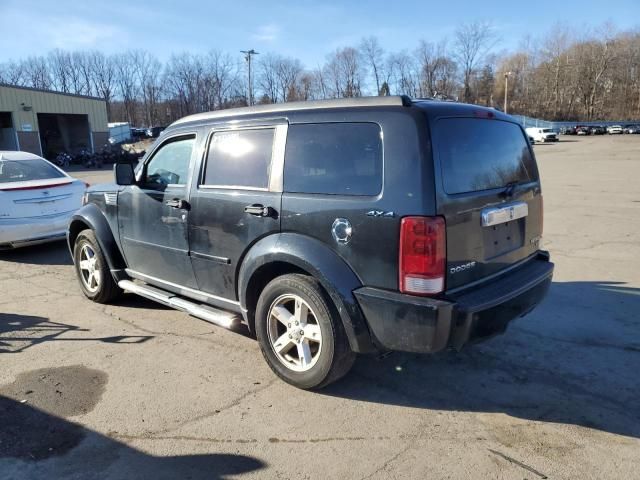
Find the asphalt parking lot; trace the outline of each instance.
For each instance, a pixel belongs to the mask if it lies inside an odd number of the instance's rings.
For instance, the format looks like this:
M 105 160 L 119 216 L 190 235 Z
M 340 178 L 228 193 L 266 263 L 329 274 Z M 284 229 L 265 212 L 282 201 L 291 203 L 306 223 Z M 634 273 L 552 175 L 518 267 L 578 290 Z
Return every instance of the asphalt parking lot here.
M 535 146 L 543 183 L 545 218 L 544 246 L 550 250 L 557 269 L 550 295 L 539 308 L 510 327 L 506 334 L 458 353 L 449 352 L 432 356 L 395 354 L 385 357 L 361 357 L 348 377 L 318 393 L 300 391 L 276 379 L 261 357 L 257 343 L 242 333 L 228 331 L 131 295 L 111 306 L 92 304 L 80 294 L 65 244 L 53 244 L 0 254 L 0 479 L 91 478 L 121 479 L 324 478 L 352 479 L 424 478 L 570 479 L 637 478 L 640 467 L 640 257 L 640 134 L 610 137 L 563 137 L 560 143 Z M 77 173 L 91 182 L 111 181 L 110 171 Z

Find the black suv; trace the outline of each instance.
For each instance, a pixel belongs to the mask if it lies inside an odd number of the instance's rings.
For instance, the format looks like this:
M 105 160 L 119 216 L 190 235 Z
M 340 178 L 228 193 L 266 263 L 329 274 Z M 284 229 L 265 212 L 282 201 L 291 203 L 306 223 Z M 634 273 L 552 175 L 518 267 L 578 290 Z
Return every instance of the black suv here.
M 95 185 L 87 191 L 84 205 L 69 224 L 68 241 L 82 290 L 93 302 L 107 302 L 127 290 L 225 327 L 242 322 L 255 334 L 267 363 L 283 380 L 302 388 L 322 387 L 346 374 L 357 354 L 384 351 L 435 352 L 501 333 L 512 319 L 525 315 L 542 300 L 552 280 L 553 264 L 539 247 L 542 231 L 543 205 L 539 177 L 533 152 L 521 125 L 499 111 L 471 105 L 396 97 L 379 97 L 270 105 L 198 114 L 181 119 L 166 129 L 134 171 L 130 164 L 115 165 L 116 185 Z

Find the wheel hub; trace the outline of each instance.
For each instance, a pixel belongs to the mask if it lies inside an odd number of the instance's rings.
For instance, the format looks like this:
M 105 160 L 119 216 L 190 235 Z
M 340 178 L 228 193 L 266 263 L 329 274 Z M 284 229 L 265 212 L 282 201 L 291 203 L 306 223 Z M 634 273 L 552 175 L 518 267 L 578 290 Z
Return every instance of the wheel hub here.
M 298 371 L 305 371 L 313 367 L 318 360 L 322 346 L 322 334 L 315 314 L 308 303 L 296 294 L 287 294 L 279 297 L 272 303 L 268 315 L 268 333 L 271 346 L 278 359 L 291 370 Z

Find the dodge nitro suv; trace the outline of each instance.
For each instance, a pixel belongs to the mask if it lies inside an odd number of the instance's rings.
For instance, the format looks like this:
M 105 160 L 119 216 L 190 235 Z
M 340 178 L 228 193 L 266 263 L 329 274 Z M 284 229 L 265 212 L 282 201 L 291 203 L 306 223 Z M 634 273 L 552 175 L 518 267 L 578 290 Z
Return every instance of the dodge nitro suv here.
M 94 302 L 107 303 L 126 290 L 226 328 L 243 322 L 257 339 L 266 362 L 280 378 L 302 389 L 321 388 L 348 373 L 357 353 L 396 351 L 430 353 L 467 344 L 503 332 L 510 321 L 528 313 L 544 298 L 552 279 L 553 265 L 540 247 L 543 213 L 541 187 L 534 154 L 522 127 L 511 117 L 495 110 L 459 103 L 409 99 L 400 96 L 319 101 L 250 107 L 191 115 L 168 126 L 135 169 L 129 164 L 114 165 L 116 184 L 91 186 L 68 228 L 68 241 L 82 292 Z

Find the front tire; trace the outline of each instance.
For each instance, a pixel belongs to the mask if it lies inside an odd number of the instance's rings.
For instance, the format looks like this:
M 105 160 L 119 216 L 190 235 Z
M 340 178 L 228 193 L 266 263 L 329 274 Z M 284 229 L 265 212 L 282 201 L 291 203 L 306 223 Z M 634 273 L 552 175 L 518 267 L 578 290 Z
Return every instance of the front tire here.
M 118 297 L 122 292 L 114 280 L 109 270 L 106 260 L 95 235 L 92 230 L 83 230 L 77 237 L 74 246 L 74 265 L 81 288 L 85 296 L 96 303 L 107 303 Z
M 256 334 L 264 357 L 273 372 L 288 383 L 302 389 L 321 388 L 339 379 L 349 371 L 355 359 L 355 354 L 351 351 L 343 326 L 332 302 L 316 280 L 309 276 L 297 274 L 288 274 L 272 280 L 261 293 L 256 309 Z

